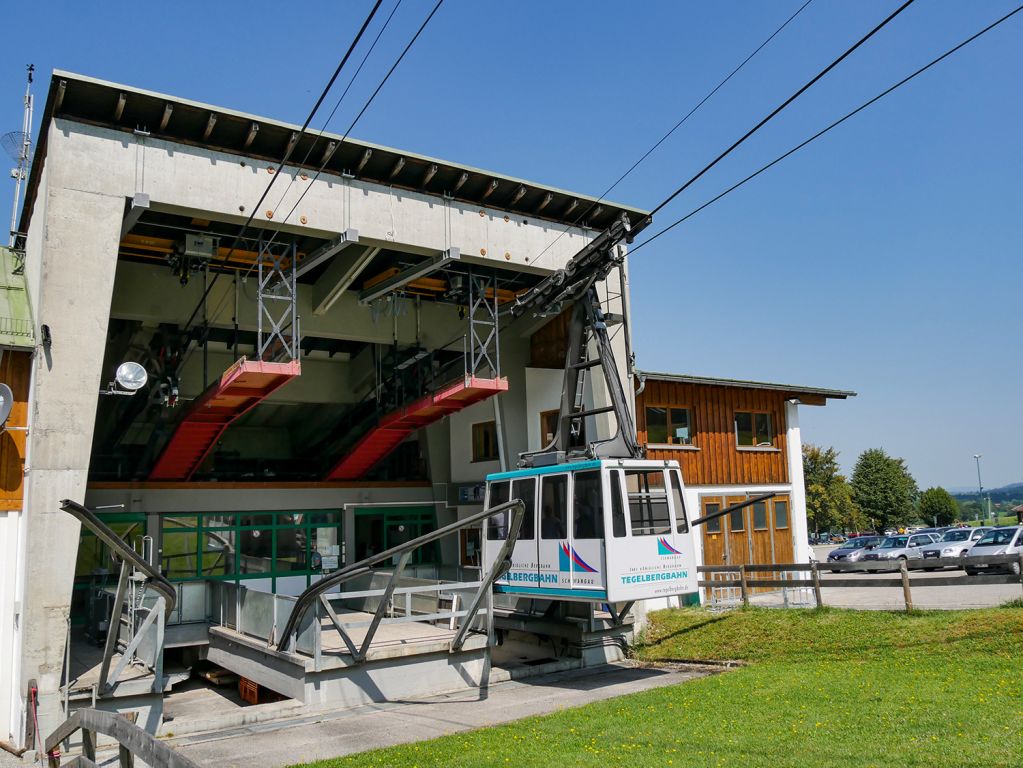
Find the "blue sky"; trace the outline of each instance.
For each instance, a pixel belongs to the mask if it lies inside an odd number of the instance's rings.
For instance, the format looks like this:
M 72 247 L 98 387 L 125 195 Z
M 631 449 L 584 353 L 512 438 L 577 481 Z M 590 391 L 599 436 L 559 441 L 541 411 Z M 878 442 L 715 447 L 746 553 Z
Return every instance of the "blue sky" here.
M 791 382 L 857 390 L 858 398 L 803 410 L 803 440 L 836 446 L 847 470 L 864 448 L 879 446 L 906 459 L 920 485 L 975 486 L 974 453 L 981 453 L 985 487 L 1023 480 L 1023 357 L 1020 344 L 1023 223 L 1020 75 L 1023 25 L 1022 13 L 885 100 L 638 253 L 632 261 L 634 332 L 640 367 L 654 370 Z M 354 131 L 353 136 L 596 195 L 803 2 L 502 2 L 448 0 Z M 82 3 L 60 0 L 44 5 L 19 4 L 6 9 L 6 34 L 0 72 L 0 132 L 20 128 L 24 63 L 36 63 L 40 113 L 49 71 L 59 68 L 301 124 L 371 2 Z M 609 197 L 641 207 L 652 207 L 897 6 L 896 0 L 817 0 Z M 1013 1 L 920 0 L 668 208 L 654 224 L 666 224 L 1015 6 Z M 330 128 L 343 131 L 433 3 L 405 0 Z M 4 183 L 0 201 L 6 222 L 14 183 Z

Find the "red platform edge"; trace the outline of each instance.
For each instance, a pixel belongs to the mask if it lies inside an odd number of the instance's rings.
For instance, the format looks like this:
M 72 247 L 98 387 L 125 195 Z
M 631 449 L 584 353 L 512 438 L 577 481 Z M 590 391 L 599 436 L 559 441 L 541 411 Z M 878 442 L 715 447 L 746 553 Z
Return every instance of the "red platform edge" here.
M 175 480 L 188 481 L 205 459 L 220 437 L 230 424 L 301 373 L 300 361 L 281 363 L 248 360 L 243 357 L 229 368 L 193 402 L 158 459 L 149 475 L 149 480 Z
M 444 417 L 509 389 L 507 378 L 489 379 L 466 377 L 463 381 L 458 381 L 386 415 L 343 456 L 326 475 L 325 480 L 357 480 L 388 455 L 409 435 L 416 430 L 440 420 Z

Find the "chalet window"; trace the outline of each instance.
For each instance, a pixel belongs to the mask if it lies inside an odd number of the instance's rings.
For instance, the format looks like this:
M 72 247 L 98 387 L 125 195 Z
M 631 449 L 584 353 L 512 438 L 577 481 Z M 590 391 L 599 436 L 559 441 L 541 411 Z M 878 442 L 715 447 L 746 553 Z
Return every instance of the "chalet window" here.
M 776 529 L 784 529 L 788 528 L 788 501 L 778 500 L 774 500 L 775 524 Z
M 495 421 L 472 424 L 472 461 L 477 462 L 498 460 L 499 456 L 498 451 L 496 425 Z
M 735 412 L 735 424 L 736 444 L 740 447 L 774 447 L 774 433 L 771 414 L 766 412 Z
M 558 421 L 560 414 L 559 409 L 540 412 L 540 443 L 541 447 L 547 447 L 553 440 L 558 428 Z M 571 435 L 568 444 L 569 448 L 583 448 L 586 446 L 585 429 L 585 421 L 580 419 L 579 426 L 579 433 L 576 435 Z
M 693 445 L 693 422 L 691 409 L 682 407 L 656 406 L 649 406 L 645 408 L 647 433 L 647 444 Z

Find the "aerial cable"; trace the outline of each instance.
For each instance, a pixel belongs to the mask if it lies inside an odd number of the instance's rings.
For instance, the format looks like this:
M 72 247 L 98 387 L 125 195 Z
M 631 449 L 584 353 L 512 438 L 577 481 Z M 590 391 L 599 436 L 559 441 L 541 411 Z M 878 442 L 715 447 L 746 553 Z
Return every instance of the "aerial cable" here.
M 686 182 L 661 202 L 643 219 L 642 226 L 649 224 L 652 220 L 653 216 L 667 205 L 776 116 L 801 95 L 815 84 L 912 4 L 916 0 L 907 0 L 864 36 L 776 108 Z
M 352 77 L 343 91 L 336 101 L 330 113 L 320 128 L 320 133 L 325 132 L 340 106 L 358 77 L 367 61 L 403 1 L 397 0 L 384 23 L 378 31 L 372 43 L 366 52 Z M 296 176 L 292 176 L 287 187 L 273 210 L 277 210 L 282 204 L 295 181 Z M 315 140 L 309 146 L 304 156 L 298 165 L 305 166 L 316 147 Z M 321 165 L 321 170 L 334 154 L 330 153 Z M 255 266 L 250 264 L 249 270 L 245 274 L 246 277 Z
M 376 0 L 368 15 L 308 115 L 299 132 L 299 136 L 303 135 L 322 104 L 373 19 L 383 0 Z M 290 158 L 298 143 L 297 139 L 289 146 L 277 168 L 245 223 L 239 230 L 226 255 L 219 260 L 221 264 L 226 264 L 237 248 L 247 230 L 252 223 L 257 212 L 269 193 L 280 172 Z M 219 271 L 210 282 L 182 330 L 187 331 L 220 275 Z
M 596 207 L 627 177 L 670 137 L 749 62 L 814 1 L 806 0 L 803 4 L 749 54 L 725 77 L 668 130 L 661 138 L 648 149 L 572 222 L 571 227 L 575 227 L 585 220 Z M 561 239 L 568 230 L 567 227 L 533 259 L 534 262 L 541 257 Z
M 1023 10 L 1022 4 L 1010 12 L 955 46 L 853 110 L 776 158 L 756 171 L 675 221 L 630 250 L 630 256 L 642 248 L 719 200 L 819 138 L 950 56 Z
M 338 143 L 338 148 L 342 145 L 383 87 L 425 29 L 442 4 L 444 0 L 438 0 L 433 8 L 399 56 L 351 123 Z M 286 222 L 295 211 L 324 169 L 325 162 L 318 169 L 303 192 L 285 217 L 282 222 Z
M 325 131 L 340 105 L 357 78 L 401 4 L 402 0 L 397 1 L 363 58 L 344 91 L 336 102 L 330 114 L 321 129 L 321 133 Z M 345 134 L 343 138 L 336 143 L 334 150 L 326 154 L 310 181 L 310 185 L 317 180 L 353 128 L 354 122 Z M 306 193 L 302 193 L 295 205 L 283 219 L 281 223 L 286 223 Z M 288 186 L 274 210 L 282 205 L 287 194 L 294 182 L 293 176 Z M 280 230 L 274 232 L 266 243 L 265 247 L 269 247 L 275 242 Z M 252 263 L 242 276 L 244 281 L 256 267 L 256 262 Z M 316 145 L 311 145 L 304 158 L 301 165 L 305 164 Z

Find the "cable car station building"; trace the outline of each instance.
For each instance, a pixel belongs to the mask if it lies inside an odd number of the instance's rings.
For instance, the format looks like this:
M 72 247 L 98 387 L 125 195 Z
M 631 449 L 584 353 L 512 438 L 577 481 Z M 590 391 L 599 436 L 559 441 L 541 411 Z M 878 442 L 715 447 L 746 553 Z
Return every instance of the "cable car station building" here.
M 296 126 L 60 71 L 51 77 L 15 249 L 5 254 L 25 299 L 21 325 L 0 326 L 1 371 L 15 399 L 3 446 L 5 481 L 0 523 L 0 739 L 33 747 L 35 715 L 43 737 L 79 705 L 142 712 L 139 723 L 157 732 L 166 695 L 196 661 L 211 661 L 266 689 L 311 704 L 426 694 L 484 682 L 490 666 L 487 636 L 453 636 L 468 616 L 482 561 L 479 523 L 388 561 L 403 575 L 360 574 L 340 619 L 327 599 L 305 611 L 293 637 L 280 637 L 300 594 L 324 576 L 480 512 L 486 474 L 514 468 L 519 453 L 546 445 L 562 390 L 565 316 L 509 318 L 501 309 L 561 267 L 614 220 L 640 221 L 645 212 L 522 180 L 329 134 L 302 134 Z M 625 390 L 631 392 L 627 273 L 623 267 L 598 288 Z M 780 445 L 793 530 L 805 530 L 794 406 L 784 405 L 788 445 Z M 614 657 L 609 638 L 623 627 L 589 612 L 572 642 L 592 659 Z M 89 507 L 139 559 L 131 568 L 113 546 L 61 507 L 65 499 Z M 143 366 L 149 381 L 132 395 L 115 373 L 128 360 Z M 583 432 L 592 439 L 613 434 L 613 415 L 587 415 Z M 147 564 L 172 584 L 174 594 L 145 589 L 138 573 Z M 594 383 L 581 394 L 588 410 L 609 406 L 609 393 Z M 641 443 L 660 436 L 644 404 L 637 412 Z M 541 616 L 543 633 L 556 636 L 555 616 Z M 677 455 L 701 446 L 650 445 Z M 707 476 L 689 506 L 705 505 Z M 343 631 L 344 618 L 367 616 Z M 528 626 L 509 623 L 507 638 Z

